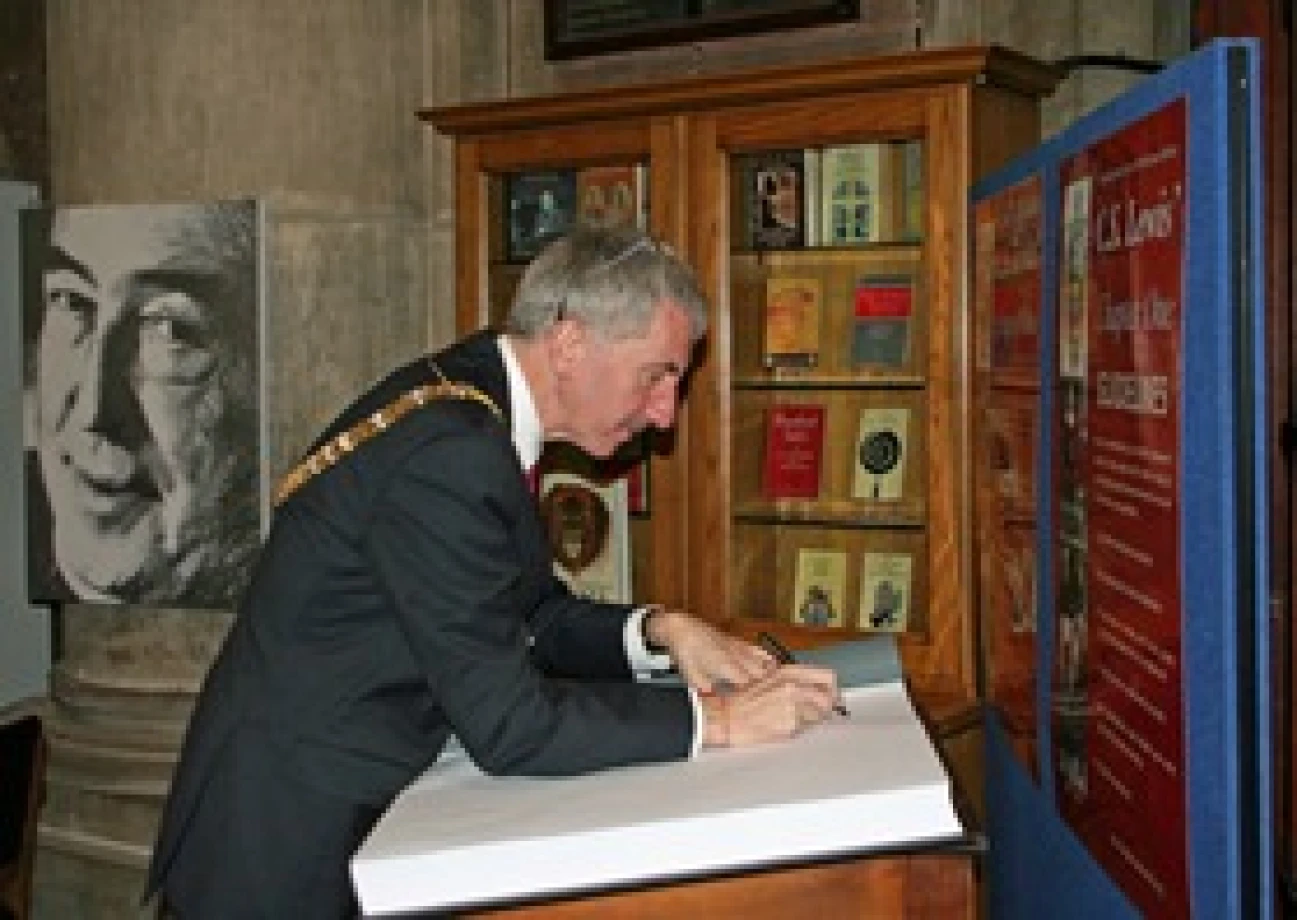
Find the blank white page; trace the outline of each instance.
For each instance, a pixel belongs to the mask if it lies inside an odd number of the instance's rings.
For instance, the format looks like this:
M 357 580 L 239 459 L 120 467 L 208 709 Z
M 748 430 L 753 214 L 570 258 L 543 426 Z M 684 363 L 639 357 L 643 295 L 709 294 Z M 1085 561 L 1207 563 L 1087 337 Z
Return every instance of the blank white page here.
M 353 858 L 352 874 L 365 915 L 474 905 L 566 893 L 956 837 L 964 833 L 953 806 L 948 775 L 900 682 L 845 691 L 850 717 L 835 716 L 788 742 L 704 753 L 694 760 L 621 768 L 570 778 L 487 777 L 462 755 L 444 759 L 410 785 L 395 801 Z

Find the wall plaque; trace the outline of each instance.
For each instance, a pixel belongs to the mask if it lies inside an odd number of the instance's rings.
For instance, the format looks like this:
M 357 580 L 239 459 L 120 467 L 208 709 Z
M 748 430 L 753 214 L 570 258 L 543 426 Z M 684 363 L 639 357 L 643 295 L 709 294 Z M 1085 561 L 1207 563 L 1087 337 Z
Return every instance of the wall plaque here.
M 826 23 L 854 21 L 859 18 L 860 0 L 545 0 L 545 57 L 554 61 L 668 44 L 757 33 Z

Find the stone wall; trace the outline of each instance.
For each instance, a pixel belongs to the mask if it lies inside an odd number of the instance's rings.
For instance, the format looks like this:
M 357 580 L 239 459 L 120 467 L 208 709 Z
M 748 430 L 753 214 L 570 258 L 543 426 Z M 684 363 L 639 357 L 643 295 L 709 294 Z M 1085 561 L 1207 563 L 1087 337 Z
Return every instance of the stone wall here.
M 1048 61 L 1084 54 L 1122 55 L 1152 61 L 1169 61 L 1189 51 L 1190 0 L 1061 0 L 1055 4 L 1028 0 L 881 0 L 863 4 L 860 22 L 819 26 L 768 35 L 689 43 L 561 62 L 544 61 L 542 4 L 527 0 L 436 0 L 433 16 L 459 23 L 460 33 L 447 29 L 441 40 L 458 43 L 460 53 L 470 53 L 477 63 L 472 72 L 462 71 L 464 99 L 504 98 L 689 75 L 728 72 L 754 67 L 814 61 L 917 48 L 967 44 L 1000 44 Z M 1043 132 L 1049 135 L 1117 94 L 1140 77 L 1136 73 L 1094 67 L 1071 76 L 1043 108 Z
M 977 43 L 998 43 L 1049 62 L 1079 55 L 1123 55 L 1136 59 L 1165 62 L 1189 52 L 1190 3 L 1186 0 L 1060 0 L 1046 4 L 1027 0 L 980 0 L 974 4 L 957 0 L 920 0 L 925 46 Z M 1138 73 L 1108 68 L 1089 68 L 1073 73 L 1042 106 L 1042 134 L 1049 136 L 1118 94 L 1141 78 Z
M 429 7 L 423 0 L 194 0 L 48 0 L 48 69 L 52 183 L 55 204 L 141 203 L 255 197 L 266 202 L 266 376 L 271 480 L 282 474 L 328 419 L 366 383 L 398 362 L 451 337 L 449 208 L 433 207 L 427 167 L 428 135 L 414 111 L 427 100 Z M 50 764 L 36 869 L 35 916 L 61 920 L 138 916 L 144 869 L 189 706 L 231 618 L 231 612 L 70 606 L 59 613 L 61 642 L 49 693 Z

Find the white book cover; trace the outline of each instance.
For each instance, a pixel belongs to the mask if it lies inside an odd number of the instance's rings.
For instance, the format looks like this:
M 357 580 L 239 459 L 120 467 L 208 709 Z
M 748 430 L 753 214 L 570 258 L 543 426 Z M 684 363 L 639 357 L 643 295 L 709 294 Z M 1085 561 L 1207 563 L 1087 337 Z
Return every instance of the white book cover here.
M 878 144 L 863 143 L 825 148 L 822 153 L 818 179 L 821 191 L 819 243 L 823 245 L 847 245 L 878 242 L 880 237 L 880 218 L 882 203 L 880 148 Z
M 399 795 L 353 858 L 352 875 L 365 916 L 496 904 L 724 872 L 810 858 L 862 854 L 882 848 L 962 839 L 963 830 L 954 808 L 948 775 L 900 679 L 843 692 L 850 716 L 832 718 L 786 743 L 707 752 L 692 760 L 615 769 L 572 778 L 488 777 L 460 753 L 446 756 Z
M 909 438 L 909 408 L 899 407 L 869 407 L 861 410 L 859 432 L 855 448 L 856 453 L 853 492 L 854 498 L 875 501 L 896 501 L 902 498 L 905 479 L 905 467 L 908 456 Z

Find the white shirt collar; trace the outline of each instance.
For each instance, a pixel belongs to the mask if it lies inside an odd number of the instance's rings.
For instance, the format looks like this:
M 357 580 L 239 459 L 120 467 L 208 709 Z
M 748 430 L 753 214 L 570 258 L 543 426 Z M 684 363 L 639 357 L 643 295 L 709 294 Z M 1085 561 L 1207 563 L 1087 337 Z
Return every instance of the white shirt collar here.
M 524 470 L 530 471 L 539 460 L 543 445 L 541 423 L 530 389 L 507 336 L 501 335 L 497 339 L 504 363 L 508 382 L 511 411 L 511 433 L 514 446 Z

